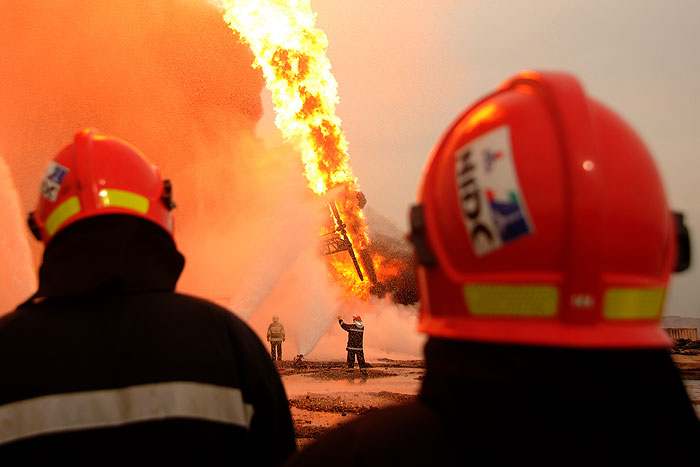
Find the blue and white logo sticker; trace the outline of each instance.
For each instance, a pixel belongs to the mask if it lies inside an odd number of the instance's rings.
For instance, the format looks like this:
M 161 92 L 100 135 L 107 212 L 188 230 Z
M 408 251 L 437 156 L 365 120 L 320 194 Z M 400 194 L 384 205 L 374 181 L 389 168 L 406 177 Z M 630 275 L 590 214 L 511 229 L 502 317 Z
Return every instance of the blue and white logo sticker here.
M 52 202 L 56 201 L 61 185 L 69 171 L 69 169 L 53 161 L 51 161 L 48 166 L 41 184 L 40 191 L 40 195 Z
M 474 140 L 456 152 L 456 176 L 457 190 L 463 219 L 474 251 L 477 256 L 482 256 L 534 231 L 534 227 L 529 217 L 513 163 L 509 126 L 502 126 L 491 131 Z

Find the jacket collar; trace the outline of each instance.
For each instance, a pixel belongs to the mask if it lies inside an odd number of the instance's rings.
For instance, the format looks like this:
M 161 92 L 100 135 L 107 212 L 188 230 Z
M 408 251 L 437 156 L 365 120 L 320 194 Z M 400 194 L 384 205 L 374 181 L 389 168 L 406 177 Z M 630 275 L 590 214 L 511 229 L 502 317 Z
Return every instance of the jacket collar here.
M 147 220 L 127 215 L 103 215 L 79 221 L 67 227 L 56 235 L 46 247 L 39 273 L 39 288 L 33 298 L 59 298 L 93 294 L 150 291 L 173 291 L 184 265 L 184 258 L 177 250 L 173 240 L 163 229 Z
M 499 344 L 436 338 L 430 338 L 425 347 L 426 372 L 421 392 L 421 399 L 436 405 L 447 404 L 460 400 L 487 398 L 507 400 L 515 394 L 524 399 L 551 400 L 585 398 L 606 399 L 631 383 L 622 383 L 628 380 L 633 382 L 667 368 L 670 360 L 665 349 L 581 349 Z

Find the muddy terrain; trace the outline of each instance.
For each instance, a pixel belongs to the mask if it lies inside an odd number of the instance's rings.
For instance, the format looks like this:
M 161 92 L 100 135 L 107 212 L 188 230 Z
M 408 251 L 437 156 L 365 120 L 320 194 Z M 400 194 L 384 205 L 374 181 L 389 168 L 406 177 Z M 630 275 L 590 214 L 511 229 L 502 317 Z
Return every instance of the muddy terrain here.
M 291 361 L 277 362 L 277 366 L 285 386 L 289 399 L 298 445 L 302 446 L 315 439 L 326 431 L 357 416 L 386 406 L 404 403 L 414 400 L 419 389 L 424 372 L 424 364 L 423 360 L 411 361 L 398 361 L 385 359 L 370 363 L 365 373 L 356 368 L 348 371 L 345 362 L 305 361 L 296 365 Z
M 700 381 L 700 341 L 678 340 L 671 352 L 671 356 L 681 373 L 684 380 L 691 380 Z
M 699 417 L 700 417 L 700 341 L 694 341 L 682 340 L 677 342 L 674 348 L 671 352 L 671 356 L 680 372 L 683 379 L 689 396 Z
M 419 390 L 425 369 L 423 360 L 405 361 L 382 359 L 371 363 L 365 375 L 356 367 L 351 371 L 347 371 L 345 361 L 320 361 L 304 360 L 296 364 L 292 361 L 276 362 L 288 395 L 299 448 L 313 441 L 326 431 L 358 416 L 386 406 L 408 402 L 414 400 Z M 671 355 L 682 375 L 691 399 L 700 417 L 700 343 L 676 346 Z

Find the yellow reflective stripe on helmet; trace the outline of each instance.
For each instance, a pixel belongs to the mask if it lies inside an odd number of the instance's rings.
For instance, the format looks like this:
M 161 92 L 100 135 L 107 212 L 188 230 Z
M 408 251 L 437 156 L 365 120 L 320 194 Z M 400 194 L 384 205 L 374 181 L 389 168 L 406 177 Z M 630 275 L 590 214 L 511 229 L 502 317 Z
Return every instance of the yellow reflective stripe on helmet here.
M 77 196 L 72 196 L 59 205 L 49 216 L 45 223 L 47 233 L 52 236 L 61 225 L 68 219 L 81 211 L 81 206 Z
M 550 317 L 556 314 L 558 302 L 558 290 L 555 286 L 545 285 L 505 285 L 483 284 L 468 284 L 463 287 L 464 298 L 472 314 L 478 316 L 512 316 L 535 317 Z
M 650 288 L 610 288 L 605 292 L 603 316 L 607 319 L 614 320 L 639 319 L 655 319 L 659 317 L 661 312 L 665 294 L 665 287 L 652 287 Z
M 133 210 L 143 214 L 147 213 L 149 208 L 150 202 L 146 197 L 132 192 L 115 189 L 103 189 L 98 193 L 103 207 L 119 207 Z

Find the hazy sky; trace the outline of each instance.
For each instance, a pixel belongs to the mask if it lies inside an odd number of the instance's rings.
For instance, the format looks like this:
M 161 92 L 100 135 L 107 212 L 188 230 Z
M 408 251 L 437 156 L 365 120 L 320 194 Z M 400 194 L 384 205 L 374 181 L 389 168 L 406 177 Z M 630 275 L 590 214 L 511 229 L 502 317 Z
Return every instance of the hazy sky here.
M 442 132 L 461 110 L 514 73 L 524 68 L 565 70 L 575 73 L 582 81 L 588 93 L 609 105 L 628 121 L 648 144 L 663 175 L 672 207 L 686 212 L 696 248 L 700 248 L 700 165 L 697 148 L 700 137 L 700 2 L 696 0 L 432 0 L 428 1 L 384 0 L 312 0 L 312 6 L 318 14 L 317 25 L 328 34 L 330 55 L 341 101 L 338 110 L 349 141 L 352 164 L 370 206 L 405 231 L 407 207 L 414 200 L 424 161 Z M 700 275 L 698 266 L 674 279 L 666 313 L 700 317 Z M 265 113 L 257 131 L 272 144 L 279 140 L 272 122 L 273 116 L 269 95 L 263 94 Z

